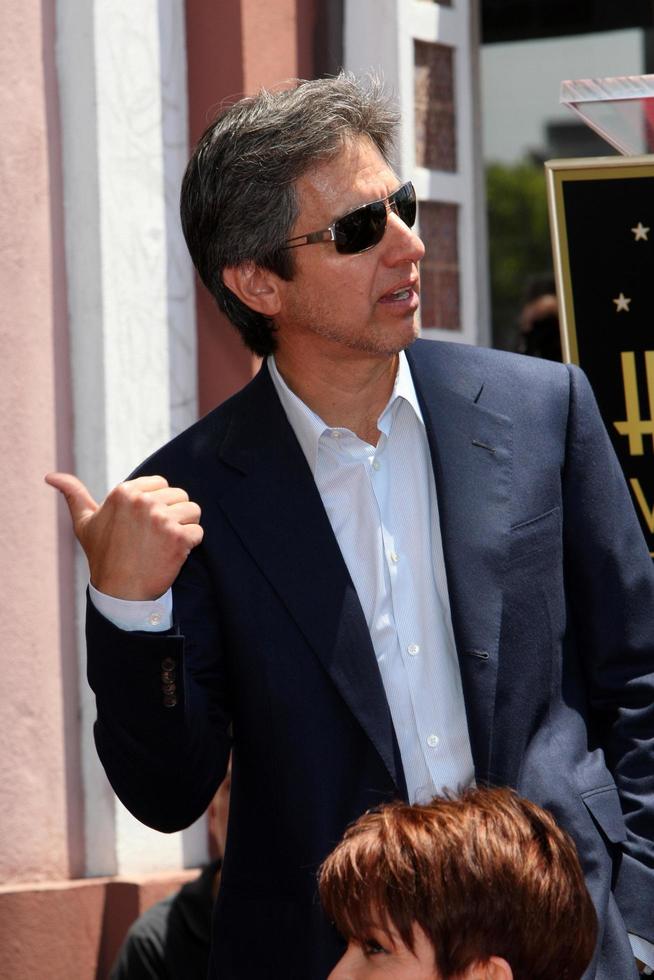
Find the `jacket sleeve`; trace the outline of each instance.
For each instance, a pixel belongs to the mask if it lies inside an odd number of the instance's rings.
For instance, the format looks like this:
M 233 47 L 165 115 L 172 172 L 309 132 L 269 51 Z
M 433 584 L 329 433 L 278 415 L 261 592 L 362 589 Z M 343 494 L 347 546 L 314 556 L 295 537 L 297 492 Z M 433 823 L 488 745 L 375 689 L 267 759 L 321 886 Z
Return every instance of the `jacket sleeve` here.
M 188 826 L 203 813 L 225 774 L 230 750 L 230 717 L 216 608 L 200 545 L 189 556 L 173 587 L 174 628 L 166 632 L 152 633 L 119 630 L 100 614 L 87 598 L 87 623 L 88 680 L 96 696 L 97 716 L 94 731 L 97 750 L 113 789 L 127 808 L 142 822 L 162 832 L 172 832 Z
M 591 715 L 595 727 L 589 737 L 602 747 L 616 782 L 628 831 L 614 892 L 628 931 L 654 942 L 654 714 L 654 569 L 619 465 L 586 378 L 578 368 L 570 367 L 570 407 L 564 475 L 564 531 L 566 562 L 565 572 L 569 607 L 587 677 Z

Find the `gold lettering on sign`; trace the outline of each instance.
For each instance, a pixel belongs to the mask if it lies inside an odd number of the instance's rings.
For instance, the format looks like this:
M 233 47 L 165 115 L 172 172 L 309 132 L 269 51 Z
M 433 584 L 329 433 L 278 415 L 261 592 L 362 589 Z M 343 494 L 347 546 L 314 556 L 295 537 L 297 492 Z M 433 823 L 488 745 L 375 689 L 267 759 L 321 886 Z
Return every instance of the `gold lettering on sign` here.
M 629 482 L 637 502 L 643 515 L 646 524 L 651 534 L 654 534 L 654 507 L 650 507 L 646 499 L 638 478 L 631 478 Z
M 641 418 L 640 402 L 637 384 L 635 353 L 631 351 L 622 351 L 621 356 L 622 373 L 626 411 L 626 420 L 613 422 L 620 435 L 628 436 L 630 455 L 644 455 L 643 435 L 652 436 L 654 447 L 654 351 L 644 351 L 650 418 Z

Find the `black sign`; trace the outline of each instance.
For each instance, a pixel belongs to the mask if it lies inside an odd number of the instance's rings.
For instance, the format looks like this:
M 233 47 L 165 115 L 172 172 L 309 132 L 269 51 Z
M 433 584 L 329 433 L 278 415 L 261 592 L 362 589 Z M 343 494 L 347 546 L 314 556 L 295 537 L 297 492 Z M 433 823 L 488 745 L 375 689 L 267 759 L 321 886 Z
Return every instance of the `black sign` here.
M 608 158 L 568 161 L 552 161 L 546 164 L 555 266 L 561 312 L 562 344 L 566 361 L 580 365 L 590 380 L 604 421 L 625 474 L 651 554 L 654 558 L 654 156 L 618 159 Z

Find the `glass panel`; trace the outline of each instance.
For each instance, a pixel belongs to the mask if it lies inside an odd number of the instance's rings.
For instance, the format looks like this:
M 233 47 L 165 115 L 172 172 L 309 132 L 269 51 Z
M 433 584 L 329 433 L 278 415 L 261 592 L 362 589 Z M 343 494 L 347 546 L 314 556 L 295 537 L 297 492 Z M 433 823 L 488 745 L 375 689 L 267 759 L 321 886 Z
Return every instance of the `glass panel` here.
M 579 114 L 589 126 L 624 155 L 642 155 L 654 152 L 654 75 L 620 76 L 596 79 L 581 79 L 574 81 L 564 81 L 561 86 L 561 101 Z
M 419 204 L 420 235 L 426 245 L 426 256 L 421 265 L 421 324 L 423 328 L 460 329 L 460 279 L 458 237 L 458 204 L 424 201 Z
M 452 172 L 457 170 L 456 151 L 456 121 L 454 99 L 454 50 L 444 45 L 419 41 L 414 41 L 415 129 L 415 153 L 417 165 L 431 169 Z

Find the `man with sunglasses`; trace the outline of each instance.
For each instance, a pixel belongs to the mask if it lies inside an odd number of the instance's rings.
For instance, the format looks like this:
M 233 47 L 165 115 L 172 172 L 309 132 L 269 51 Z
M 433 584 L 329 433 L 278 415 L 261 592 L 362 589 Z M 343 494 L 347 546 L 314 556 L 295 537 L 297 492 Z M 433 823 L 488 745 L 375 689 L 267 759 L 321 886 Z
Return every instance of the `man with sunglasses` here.
M 99 506 L 71 475 L 48 478 L 67 495 L 76 531 L 89 559 L 88 672 L 97 700 L 96 743 L 114 790 L 139 819 L 166 832 L 184 827 L 205 809 L 234 750 L 230 828 L 214 927 L 212 978 L 325 978 L 343 949 L 316 902 L 315 869 L 352 820 L 370 807 L 398 797 L 418 801 L 474 782 L 508 785 L 552 811 L 576 842 L 600 922 L 598 950 L 587 977 L 627 980 L 637 974 L 626 925 L 638 956 L 649 959 L 653 940 L 653 572 L 631 504 L 587 384 L 577 370 L 472 347 L 416 341 L 421 241 L 414 232 L 415 191 L 395 175 L 389 159 L 397 115 L 380 91 L 343 75 L 241 100 L 210 125 L 189 162 L 182 192 L 182 218 L 189 249 L 202 279 L 252 350 L 267 360 L 245 389 L 158 452 Z

